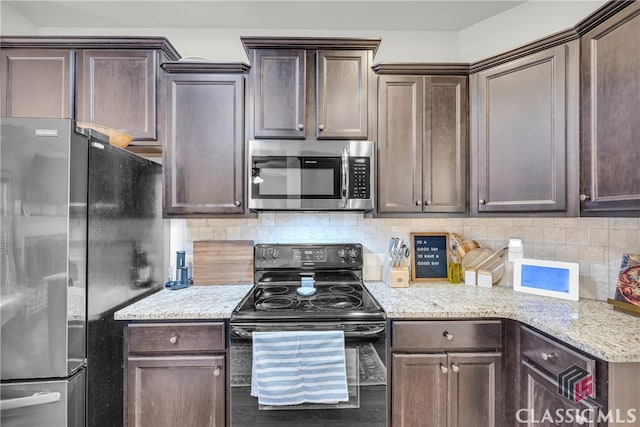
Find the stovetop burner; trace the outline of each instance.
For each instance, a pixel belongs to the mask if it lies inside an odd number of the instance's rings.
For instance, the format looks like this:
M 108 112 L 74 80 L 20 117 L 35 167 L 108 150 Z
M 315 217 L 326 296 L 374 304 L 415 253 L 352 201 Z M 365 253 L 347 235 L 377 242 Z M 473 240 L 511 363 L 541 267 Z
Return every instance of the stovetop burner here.
M 256 285 L 234 310 L 231 317 L 232 322 L 275 321 L 312 321 L 318 319 L 343 321 L 352 319 L 380 321 L 386 318 L 384 311 L 362 284 L 362 246 L 357 244 L 331 245 L 262 245 L 255 246 L 255 275 Z M 307 284 L 311 281 L 317 291 L 311 296 L 300 295 L 297 291 L 303 281 Z

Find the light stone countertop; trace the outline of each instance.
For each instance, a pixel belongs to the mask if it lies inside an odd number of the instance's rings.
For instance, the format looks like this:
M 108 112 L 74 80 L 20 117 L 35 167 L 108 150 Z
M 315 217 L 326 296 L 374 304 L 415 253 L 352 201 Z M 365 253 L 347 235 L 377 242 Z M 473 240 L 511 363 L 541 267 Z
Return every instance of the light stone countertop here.
M 585 299 L 576 302 L 516 292 L 509 286 L 496 286 L 490 289 L 443 283 L 412 284 L 407 288 L 392 288 L 381 282 L 367 282 L 366 286 L 385 310 L 389 319 L 498 318 L 513 319 L 527 324 L 592 355 L 609 362 L 640 362 L 640 318 L 614 311 L 610 305 L 604 302 Z M 116 312 L 114 318 L 118 320 L 173 320 L 226 319 L 250 289 L 252 285 L 215 285 L 211 286 L 194 286 L 178 290 L 162 290 Z
M 367 287 L 385 310 L 389 319 L 476 318 L 506 318 L 516 320 L 527 324 L 592 355 L 609 362 L 640 362 L 640 318 L 613 310 L 612 306 L 605 302 L 583 299 L 577 302 L 516 292 L 511 287 L 502 285 L 491 288 L 483 288 L 445 283 L 423 284 L 412 284 L 407 288 L 392 288 L 381 282 L 366 283 Z
M 251 283 L 246 285 L 226 285 L 192 286 L 186 288 L 174 290 L 164 289 L 118 311 L 114 315 L 114 320 L 166 320 L 226 319 L 230 317 L 232 311 L 252 287 Z

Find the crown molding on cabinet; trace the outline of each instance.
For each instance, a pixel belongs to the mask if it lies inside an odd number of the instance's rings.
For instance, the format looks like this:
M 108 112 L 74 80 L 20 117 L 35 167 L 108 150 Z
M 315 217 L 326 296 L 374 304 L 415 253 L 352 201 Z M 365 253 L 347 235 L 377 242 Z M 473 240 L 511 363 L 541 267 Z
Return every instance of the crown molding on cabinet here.
M 161 64 L 161 68 L 167 72 L 173 74 L 197 72 L 207 74 L 241 74 L 246 73 L 250 70 L 250 66 L 248 64 L 241 62 L 218 62 L 196 61 L 177 61 L 173 62 L 165 62 Z
M 395 74 L 402 75 L 465 75 L 469 74 L 469 70 L 470 64 L 466 63 L 399 63 L 377 63 L 371 67 L 374 72 L 378 74 L 387 74 L 391 75 Z
M 164 37 L 128 36 L 92 36 L 88 37 L 80 36 L 4 36 L 0 38 L 0 48 L 53 48 L 76 49 L 160 49 L 166 55 L 169 60 L 175 61 L 179 60 L 181 56 L 169 41 Z
M 240 38 L 247 54 L 249 56 L 249 49 L 259 48 L 280 49 L 329 49 L 352 50 L 372 50 L 374 57 L 381 42 L 381 38 L 353 38 L 331 37 L 316 38 L 308 37 L 250 37 L 242 36 Z

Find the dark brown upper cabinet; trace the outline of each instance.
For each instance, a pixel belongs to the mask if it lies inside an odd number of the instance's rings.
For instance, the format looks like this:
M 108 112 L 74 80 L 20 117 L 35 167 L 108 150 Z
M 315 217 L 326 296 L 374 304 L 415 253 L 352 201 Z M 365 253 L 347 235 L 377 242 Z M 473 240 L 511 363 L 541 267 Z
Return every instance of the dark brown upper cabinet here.
M 585 216 L 640 216 L 640 121 L 637 116 L 640 105 L 640 2 L 616 2 L 622 6 L 629 6 L 590 29 L 581 39 L 581 103 L 582 107 L 581 122 L 581 214 Z
M 472 120 L 470 167 L 470 202 L 472 214 L 501 212 L 518 213 L 550 212 L 554 215 L 577 215 L 578 147 L 578 41 L 574 40 L 471 74 Z
M 220 214 L 245 214 L 244 185 L 244 132 L 245 76 L 249 66 L 239 63 L 228 63 L 222 64 L 191 62 L 170 62 L 161 65 L 166 72 L 163 85 L 163 103 L 167 106 L 165 119 L 167 139 L 163 152 L 164 178 L 164 215 L 170 217 L 205 216 Z
M 373 74 L 370 68 L 374 53 L 380 43 L 380 39 L 347 39 L 277 38 L 241 37 L 251 63 L 249 109 L 249 138 L 295 139 L 372 139 L 375 131 L 375 89 Z
M 0 71 L 2 78 L 0 87 L 2 100 L 1 111 L 3 117 L 73 118 L 73 97 L 75 69 L 74 64 L 75 55 L 73 50 L 67 49 L 30 49 L 17 47 L 17 48 L 3 48 L 0 52 L 1 67 Z
M 468 102 L 467 75 L 435 76 L 383 74 L 379 76 L 378 101 L 378 213 L 466 212 L 466 169 Z M 384 63 L 374 67 L 378 73 L 387 72 Z
M 157 94 L 160 76 L 160 64 L 164 61 L 175 61 L 181 57 L 164 37 L 126 37 L 25 36 L 21 37 L 1 37 L 2 77 L 2 115 L 14 117 L 52 117 L 69 118 L 114 128 L 125 132 L 135 137 L 130 146 L 132 151 L 147 150 L 152 156 L 154 147 L 158 153 L 163 141 L 162 129 L 163 105 L 159 103 Z
M 156 122 L 156 78 L 159 58 L 154 50 L 124 50 L 84 49 L 79 51 L 78 60 L 78 78 L 77 117 L 79 121 L 103 125 L 121 130 L 131 135 L 138 141 L 157 141 Z

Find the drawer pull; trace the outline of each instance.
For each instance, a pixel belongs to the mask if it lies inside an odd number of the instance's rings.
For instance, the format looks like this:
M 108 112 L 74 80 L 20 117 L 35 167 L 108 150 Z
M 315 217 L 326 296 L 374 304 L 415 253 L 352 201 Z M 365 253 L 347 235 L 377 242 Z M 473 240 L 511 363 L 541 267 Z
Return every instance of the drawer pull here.
M 176 344 L 178 340 L 178 336 L 176 335 L 174 335 L 169 338 L 169 342 L 172 344 Z
M 453 363 L 452 365 L 451 363 L 451 368 L 454 373 L 458 373 L 460 370 L 459 366 L 457 364 Z
M 442 373 L 446 374 L 448 373 L 448 369 L 447 366 L 440 364 L 440 368 Z
M 213 375 L 217 377 L 220 376 L 221 372 L 221 367 L 219 366 L 217 366 L 213 373 Z
M 449 341 L 452 341 L 454 339 L 453 335 L 448 332 L 449 331 L 444 331 L 442 335 Z
M 542 352 L 541 355 L 542 360 L 547 361 L 552 361 L 556 359 L 557 357 L 556 353 L 548 353 Z

